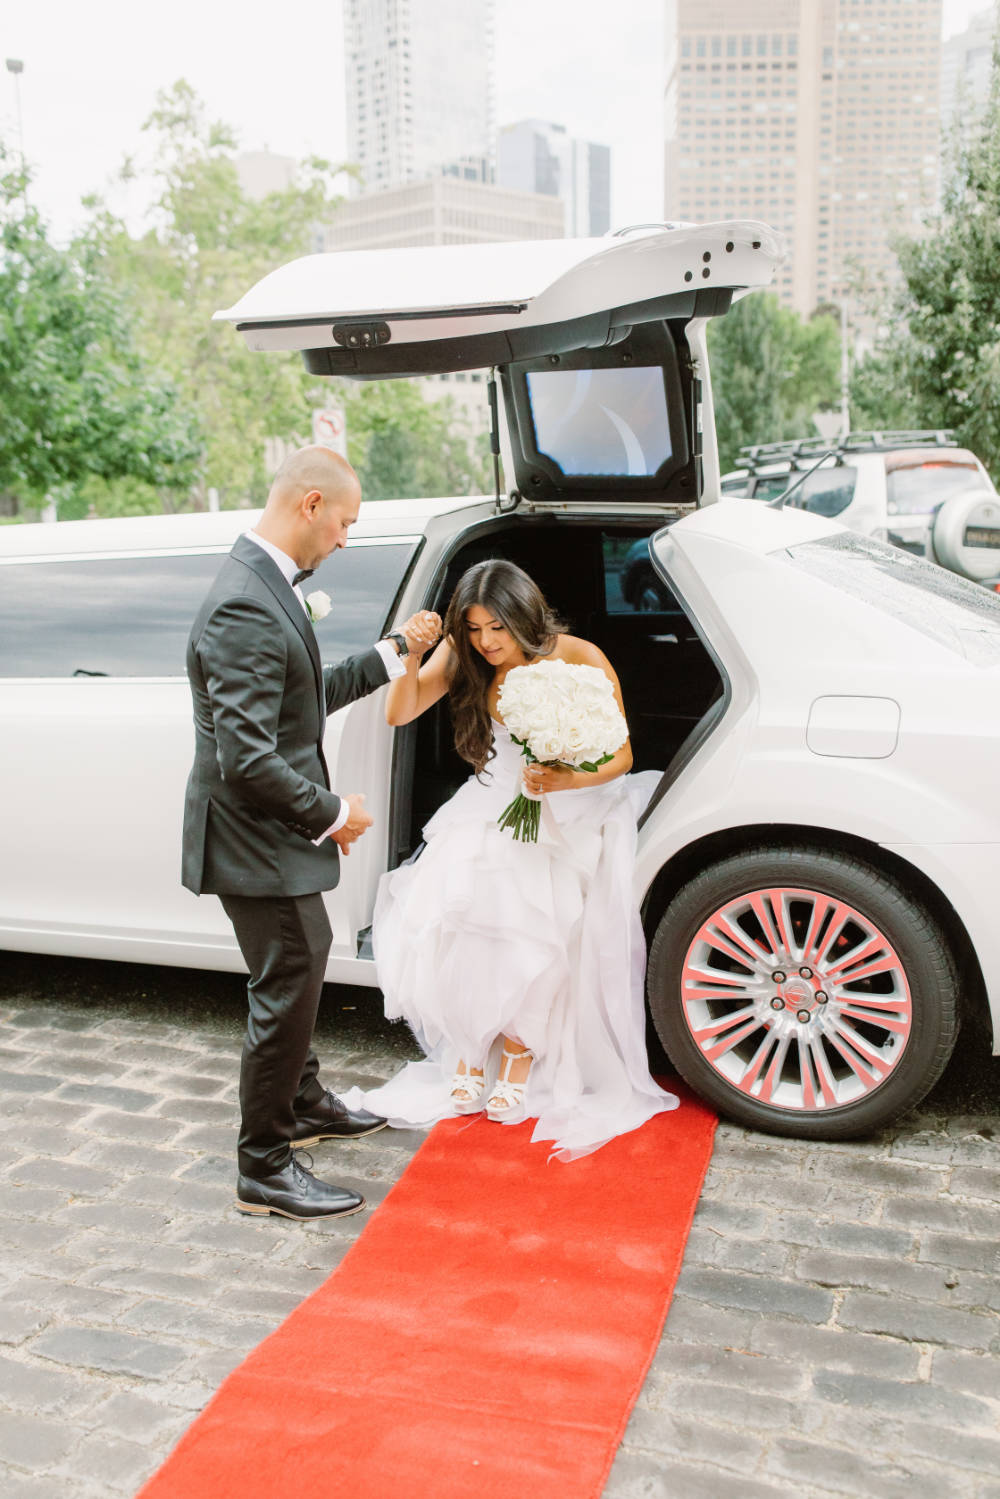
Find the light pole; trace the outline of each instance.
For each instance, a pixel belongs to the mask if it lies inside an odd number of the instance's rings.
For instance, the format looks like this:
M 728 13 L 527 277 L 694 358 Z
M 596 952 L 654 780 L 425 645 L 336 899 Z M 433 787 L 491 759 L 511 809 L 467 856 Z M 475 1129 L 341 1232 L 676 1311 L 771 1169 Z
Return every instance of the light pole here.
M 6 70 L 13 76 L 21 171 L 24 173 L 25 167 L 23 128 L 20 89 L 20 76 L 24 70 L 24 64 L 22 60 L 8 57 L 5 61 Z
M 846 292 L 842 292 L 840 303 L 841 361 L 841 436 L 846 438 L 850 431 L 849 378 L 847 299 Z

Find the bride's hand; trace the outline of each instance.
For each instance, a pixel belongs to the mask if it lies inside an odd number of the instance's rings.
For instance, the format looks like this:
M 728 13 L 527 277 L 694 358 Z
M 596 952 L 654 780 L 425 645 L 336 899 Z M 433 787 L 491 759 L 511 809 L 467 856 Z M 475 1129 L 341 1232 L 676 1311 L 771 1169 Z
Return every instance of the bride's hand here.
M 420 656 L 437 643 L 440 638 L 442 630 L 442 622 L 440 616 L 432 611 L 420 611 L 408 619 L 401 627 L 401 631 L 406 637 L 410 653 L 415 656 Z
M 577 786 L 576 772 L 566 767 L 554 767 L 536 763 L 526 763 L 522 770 L 522 782 L 526 790 L 534 794 L 545 794 L 556 791 L 573 789 Z

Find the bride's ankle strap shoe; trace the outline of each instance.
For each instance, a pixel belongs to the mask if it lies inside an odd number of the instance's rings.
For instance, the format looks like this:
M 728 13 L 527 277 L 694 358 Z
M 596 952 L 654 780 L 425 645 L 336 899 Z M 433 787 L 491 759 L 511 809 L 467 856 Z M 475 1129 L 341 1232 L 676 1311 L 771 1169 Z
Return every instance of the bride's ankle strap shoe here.
M 520 1082 L 511 1082 L 509 1075 L 511 1068 L 509 1064 L 526 1059 L 530 1062 L 534 1059 L 531 1051 L 511 1052 L 504 1048 L 499 1075 L 486 1106 L 487 1117 L 494 1122 L 519 1122 L 527 1116 L 525 1098 L 527 1083 L 527 1076 Z
M 455 1114 L 463 1115 L 481 1112 L 484 1106 L 483 1096 L 486 1086 L 486 1079 L 483 1072 L 456 1071 L 453 1076 L 451 1088 L 451 1104 Z

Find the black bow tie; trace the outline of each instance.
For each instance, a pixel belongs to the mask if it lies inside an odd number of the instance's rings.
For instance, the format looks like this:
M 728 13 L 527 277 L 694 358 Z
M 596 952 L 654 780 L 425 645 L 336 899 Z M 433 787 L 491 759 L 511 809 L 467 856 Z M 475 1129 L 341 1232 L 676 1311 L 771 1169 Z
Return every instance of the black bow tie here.
M 292 581 L 293 587 L 298 585 L 313 575 L 314 569 L 303 569 L 296 572 Z

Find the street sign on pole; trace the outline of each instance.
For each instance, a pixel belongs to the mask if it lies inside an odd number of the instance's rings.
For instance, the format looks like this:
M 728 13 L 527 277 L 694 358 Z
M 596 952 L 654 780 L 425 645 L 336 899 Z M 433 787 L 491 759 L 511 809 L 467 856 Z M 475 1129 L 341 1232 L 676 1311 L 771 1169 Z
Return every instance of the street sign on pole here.
M 331 405 L 321 410 L 314 411 L 312 415 L 313 435 L 314 443 L 324 446 L 346 458 L 347 452 L 345 412 L 342 407 L 337 405 Z

